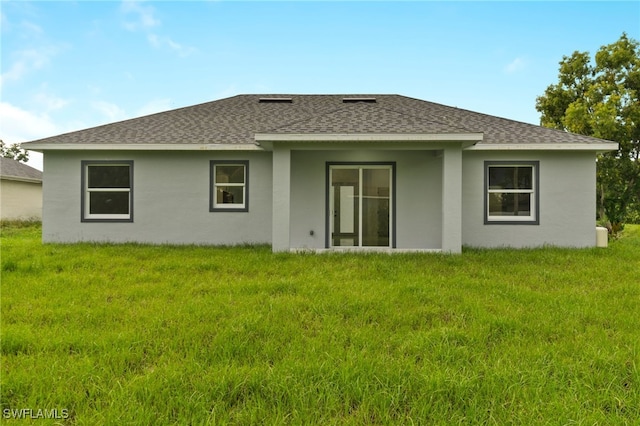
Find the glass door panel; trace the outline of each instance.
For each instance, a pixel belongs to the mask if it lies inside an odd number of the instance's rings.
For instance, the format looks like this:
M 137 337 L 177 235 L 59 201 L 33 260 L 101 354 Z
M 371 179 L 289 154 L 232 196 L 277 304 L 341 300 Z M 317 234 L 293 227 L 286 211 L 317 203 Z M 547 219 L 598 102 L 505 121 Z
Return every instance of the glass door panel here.
M 391 200 L 391 166 L 331 166 L 330 171 L 330 186 L 329 190 L 331 246 L 336 247 L 387 247 L 391 246 L 390 230 L 391 216 L 390 212 Z
M 362 173 L 362 246 L 387 247 L 390 245 L 389 233 L 390 217 L 390 170 L 387 168 L 383 169 L 363 169 Z
M 330 197 L 332 204 L 332 246 L 359 246 L 359 178 L 359 171 L 356 169 L 334 169 L 332 172 L 331 192 Z

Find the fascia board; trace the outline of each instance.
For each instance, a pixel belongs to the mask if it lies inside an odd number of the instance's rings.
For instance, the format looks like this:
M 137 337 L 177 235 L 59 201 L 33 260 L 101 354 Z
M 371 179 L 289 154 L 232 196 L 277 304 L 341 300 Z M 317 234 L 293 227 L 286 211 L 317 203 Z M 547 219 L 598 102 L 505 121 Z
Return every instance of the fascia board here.
M 20 145 L 25 149 L 38 152 L 52 150 L 72 150 L 129 151 L 224 151 L 261 151 L 265 150 L 256 144 L 46 144 L 30 143 Z
M 618 144 L 613 142 L 603 142 L 601 143 L 533 143 L 511 144 L 490 144 L 484 143 L 466 147 L 465 150 L 482 151 L 521 151 L 532 150 L 555 151 L 613 151 L 618 149 Z
M 407 141 L 444 142 L 448 141 L 477 143 L 483 140 L 483 133 L 443 133 L 421 134 L 399 134 L 377 133 L 314 133 L 292 134 L 262 133 L 256 133 L 254 137 L 256 142 L 374 142 L 397 141 Z
M 403 141 L 347 142 L 326 141 L 316 142 L 278 142 L 266 141 L 259 144 L 269 152 L 277 148 L 295 151 L 314 151 L 331 150 L 335 151 L 348 150 L 385 151 L 436 151 L 451 147 L 462 149 L 472 142 L 456 142 L 448 141 L 440 142 L 436 141 L 430 142 Z
M 7 176 L 4 175 L 0 177 L 1 180 L 12 181 L 22 182 L 31 183 L 42 184 L 42 179 L 29 178 L 25 177 Z

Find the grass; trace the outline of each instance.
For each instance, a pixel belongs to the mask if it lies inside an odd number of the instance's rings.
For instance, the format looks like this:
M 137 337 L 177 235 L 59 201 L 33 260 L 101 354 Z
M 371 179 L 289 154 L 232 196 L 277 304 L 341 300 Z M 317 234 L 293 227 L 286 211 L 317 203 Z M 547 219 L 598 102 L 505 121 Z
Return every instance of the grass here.
M 462 255 L 385 254 L 273 254 L 268 247 L 191 247 L 81 244 L 75 245 L 41 244 L 39 224 L 2 225 L 1 357 L 1 403 L 3 422 L 48 424 L 40 418 L 59 414 L 50 424 L 428 424 L 633 425 L 640 417 L 640 226 L 627 226 L 623 236 L 604 249 L 465 250 Z M 14 420 L 11 409 L 23 414 L 27 419 Z

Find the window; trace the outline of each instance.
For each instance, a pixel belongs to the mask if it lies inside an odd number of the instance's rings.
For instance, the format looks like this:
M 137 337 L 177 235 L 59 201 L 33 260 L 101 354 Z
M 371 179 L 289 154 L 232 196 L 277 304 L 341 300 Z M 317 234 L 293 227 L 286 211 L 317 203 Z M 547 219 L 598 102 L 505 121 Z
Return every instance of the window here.
M 244 212 L 248 211 L 248 161 L 211 161 L 211 182 L 210 211 L 225 211 Z
M 538 186 L 539 162 L 485 162 L 485 224 L 539 224 L 539 193 Z
M 82 161 L 82 221 L 122 221 L 129 222 L 133 221 L 132 195 L 133 191 L 133 161 Z

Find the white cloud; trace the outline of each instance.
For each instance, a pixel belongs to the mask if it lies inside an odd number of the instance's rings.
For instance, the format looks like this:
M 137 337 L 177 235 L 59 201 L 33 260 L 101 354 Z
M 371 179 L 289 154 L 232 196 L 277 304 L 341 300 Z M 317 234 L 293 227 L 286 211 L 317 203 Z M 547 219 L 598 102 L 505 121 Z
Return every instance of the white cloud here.
M 188 56 L 196 51 L 196 49 L 192 47 L 184 46 L 174 41 L 168 37 L 164 37 L 151 33 L 147 35 L 148 42 L 155 48 L 161 48 L 166 47 L 178 54 L 179 56 L 184 57 Z
M 133 0 L 123 0 L 121 10 L 126 17 L 123 26 L 128 30 L 134 32 L 140 31 L 146 33 L 147 40 L 151 46 L 157 49 L 167 48 L 182 57 L 188 56 L 197 50 L 193 47 L 186 46 L 175 41 L 168 36 L 160 35 L 156 32 L 152 31 L 153 28 L 161 26 L 162 22 L 156 16 L 156 12 L 154 8 L 150 6 L 146 6 L 141 2 Z M 128 19 L 133 15 L 134 19 Z
M 505 66 L 504 71 L 504 72 L 508 74 L 512 74 L 521 71 L 526 68 L 527 62 L 524 58 L 520 57 L 515 58 L 515 59 Z
M 69 104 L 69 100 L 47 93 L 43 92 L 39 92 L 34 97 L 35 101 L 47 112 L 57 110 L 62 108 Z
M 24 20 L 18 23 L 12 22 L 2 13 L 2 31 L 12 35 L 10 37 L 20 41 L 19 48 L 14 49 L 9 46 L 3 46 L 3 71 L 0 75 L 0 86 L 12 81 L 17 81 L 22 79 L 29 74 L 44 68 L 50 64 L 52 59 L 66 47 L 64 44 L 54 43 L 46 39 L 45 34 L 41 26 L 27 20 Z
M 26 164 L 41 171 L 43 171 L 43 154 L 38 152 L 33 151 L 29 151 L 29 159 Z
M 22 34 L 29 33 L 35 36 L 40 36 L 44 34 L 44 32 L 42 28 L 38 25 L 34 23 L 28 21 L 24 21 L 20 23 L 21 29 Z
M 0 102 L 0 126 L 2 130 L 1 138 L 7 143 L 11 144 L 15 143 L 19 143 L 44 137 L 59 133 L 59 129 L 47 113 L 37 113 L 25 110 L 6 102 Z
M 59 50 L 56 48 L 49 46 L 47 47 L 25 49 L 15 52 L 11 55 L 15 58 L 9 67 L 7 71 L 1 74 L 0 79 L 1 84 L 4 84 L 9 81 L 16 81 L 21 79 L 30 72 L 38 70 L 49 64 L 51 58 L 57 54 Z
M 151 6 L 145 6 L 140 2 L 133 0 L 123 0 L 121 7 L 122 12 L 128 17 L 133 15 L 134 20 L 128 19 L 123 23 L 125 28 L 131 31 L 136 31 L 140 29 L 146 30 L 157 26 L 161 25 L 161 21 L 155 17 L 155 9 Z
M 0 127 L 2 130 L 0 137 L 4 142 L 10 145 L 15 143 L 19 143 L 46 137 L 60 132 L 49 116 L 45 114 L 37 114 L 20 108 L 6 102 L 0 102 Z M 41 153 L 30 151 L 29 154 L 30 159 L 27 164 L 39 170 L 43 170 L 43 157 Z

